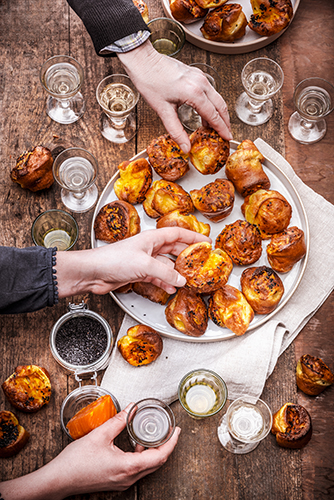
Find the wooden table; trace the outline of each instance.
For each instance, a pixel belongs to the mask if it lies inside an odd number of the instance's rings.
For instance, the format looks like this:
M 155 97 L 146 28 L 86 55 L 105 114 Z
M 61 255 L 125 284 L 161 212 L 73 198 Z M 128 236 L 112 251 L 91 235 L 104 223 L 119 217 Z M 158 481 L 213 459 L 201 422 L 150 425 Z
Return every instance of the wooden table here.
M 25 2 L 18 0 L 0 0 L 1 71 L 0 76 L 0 92 L 1 168 L 0 172 L 1 222 L 0 245 L 31 246 L 30 227 L 35 217 L 48 208 L 63 208 L 57 184 L 45 192 L 33 193 L 23 190 L 10 180 L 10 173 L 20 153 L 40 143 L 51 148 L 60 144 L 81 146 L 91 151 L 98 159 L 100 165 L 97 184 L 100 193 L 120 162 L 143 150 L 153 138 L 164 131 L 160 119 L 142 99 L 138 106 L 140 129 L 135 139 L 125 145 L 113 145 L 103 138 L 98 129 L 100 111 L 95 98 L 96 84 L 107 74 L 123 70 L 117 58 L 104 59 L 96 56 L 91 42 L 80 21 L 63 0 Z M 314 434 L 308 446 L 300 452 L 278 448 L 270 435 L 253 453 L 243 456 L 234 456 L 223 450 L 216 439 L 216 431 L 219 415 L 204 422 L 191 420 L 176 402 L 172 405 L 182 432 L 177 448 L 162 469 L 145 478 L 123 493 L 102 493 L 72 497 L 83 499 L 204 500 L 214 499 L 309 500 L 333 497 L 334 481 L 333 459 L 334 433 L 334 388 L 329 388 L 317 398 L 308 397 L 296 389 L 294 374 L 296 360 L 304 353 L 320 356 L 333 370 L 334 366 L 333 295 L 311 319 L 294 342 L 280 358 L 272 375 L 267 382 L 262 396 L 275 412 L 286 401 L 298 402 L 308 409 L 313 418 Z M 233 133 L 236 140 L 262 138 L 286 157 L 302 180 L 333 204 L 333 155 L 334 113 L 327 118 L 328 133 L 321 142 L 308 146 L 293 141 L 287 131 L 288 118 L 293 111 L 293 89 L 299 81 L 308 76 L 319 76 L 334 82 L 333 48 L 334 38 L 334 17 L 333 2 L 303 0 L 291 26 L 278 40 L 267 47 L 249 54 L 231 56 L 208 53 L 187 43 L 179 56 L 184 63 L 203 62 L 211 64 L 218 70 L 222 79 L 222 93 L 230 109 Z M 49 333 L 56 320 L 66 312 L 68 300 L 62 300 L 57 307 L 29 314 L 0 317 L 1 382 L 20 364 L 34 363 L 46 367 L 52 375 L 53 395 L 50 405 L 35 415 L 19 414 L 20 422 L 31 432 L 31 439 L 24 451 L 12 459 L 1 459 L 1 479 L 13 478 L 36 469 L 54 458 L 68 442 L 61 430 L 59 416 L 61 403 L 68 392 L 76 386 L 73 377 L 67 376 L 51 355 L 48 343 Z M 85 116 L 75 124 L 64 126 L 51 121 L 45 111 L 46 95 L 39 82 L 39 68 L 47 58 L 57 54 L 70 54 L 82 63 L 85 69 L 84 95 L 87 105 Z M 238 120 L 234 112 L 235 100 L 241 91 L 240 72 L 246 61 L 265 54 L 282 64 L 285 76 L 283 90 L 275 100 L 276 113 L 266 125 L 254 128 L 245 125 Z M 88 295 L 70 298 L 71 302 L 87 301 L 90 308 L 104 316 L 117 334 L 123 314 L 108 295 L 103 297 Z M 76 249 L 89 248 L 92 211 L 76 216 L 80 233 Z M 164 14 L 160 3 L 148 0 L 151 18 Z M 11 409 L 9 404 L 0 390 L 1 409 Z M 128 446 L 124 433 L 119 440 L 121 446 Z

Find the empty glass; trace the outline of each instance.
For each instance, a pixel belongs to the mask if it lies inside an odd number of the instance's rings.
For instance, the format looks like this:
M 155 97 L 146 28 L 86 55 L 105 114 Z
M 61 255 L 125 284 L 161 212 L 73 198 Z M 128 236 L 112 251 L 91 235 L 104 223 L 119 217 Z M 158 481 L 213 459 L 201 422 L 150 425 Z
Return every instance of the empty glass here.
M 92 208 L 96 202 L 98 195 L 98 191 L 95 184 L 97 173 L 97 161 L 91 153 L 81 148 L 74 147 L 65 150 L 57 156 L 53 164 L 53 174 L 56 181 L 61 187 L 61 198 L 64 205 L 72 211 L 80 213 L 85 212 Z
M 294 94 L 294 103 L 297 110 L 291 116 L 288 125 L 288 129 L 292 137 L 298 142 L 305 144 L 310 144 L 320 141 L 326 133 L 326 120 L 323 118 L 333 111 L 334 103 L 334 86 L 325 80 L 320 78 L 307 78 L 299 83 L 296 88 Z
M 227 451 L 237 454 L 242 454 L 249 453 L 257 447 L 260 441 L 264 439 L 270 431 L 272 426 L 272 414 L 270 409 L 264 401 L 250 396 L 245 395 L 237 399 L 230 404 L 226 412 L 223 416 L 218 427 L 218 437 L 220 442 Z
M 128 76 L 123 74 L 115 74 L 105 77 L 99 84 L 97 88 L 96 95 L 97 100 L 103 111 L 100 121 L 100 130 L 103 136 L 108 140 L 115 143 L 123 143 L 127 142 L 133 138 L 137 132 L 137 115 L 134 108 L 137 104 L 140 95 Z
M 147 24 L 151 32 L 150 40 L 154 48 L 160 53 L 172 57 L 176 57 L 183 47 L 185 42 L 185 33 L 181 24 L 174 20 L 169 18 L 157 18 L 152 20 Z
M 84 113 L 85 109 L 85 103 L 82 95 L 79 91 L 83 82 L 83 68 L 73 57 L 63 55 L 53 56 L 44 63 L 41 69 L 40 76 L 40 80 L 44 88 L 48 92 L 47 105 L 47 113 L 52 120 L 62 124 L 68 124 L 76 122 Z
M 273 113 L 273 104 L 271 98 L 281 89 L 284 79 L 284 75 L 280 66 L 274 61 L 265 57 L 250 60 L 244 67 L 241 74 L 242 83 L 245 90 L 237 100 L 235 110 L 238 117 L 241 121 L 249 125 L 257 126 L 266 122 L 270 119 Z
M 182 124 L 191 131 L 195 130 L 202 125 L 202 120 L 199 114 L 190 106 L 186 104 L 182 104 L 178 109 L 178 115 Z M 215 89 L 218 92 L 220 92 L 221 85 L 221 81 L 219 76 L 217 72 L 210 66 L 206 64 L 202 63 L 193 63 L 188 66 L 199 68 L 203 72 L 210 83 Z

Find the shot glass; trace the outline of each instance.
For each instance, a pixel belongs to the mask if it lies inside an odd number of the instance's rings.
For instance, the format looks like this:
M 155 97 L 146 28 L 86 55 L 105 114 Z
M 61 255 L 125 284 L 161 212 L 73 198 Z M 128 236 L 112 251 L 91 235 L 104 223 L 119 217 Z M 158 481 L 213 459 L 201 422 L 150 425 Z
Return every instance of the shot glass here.
M 148 398 L 139 401 L 133 405 L 128 414 L 126 423 L 130 441 L 133 447 L 140 445 L 146 448 L 157 447 L 163 444 L 169 440 L 173 434 L 175 429 L 175 417 L 170 407 L 160 400 L 153 398 Z
M 77 241 L 79 232 L 77 223 L 73 217 L 68 213 L 62 210 L 52 209 L 42 213 L 37 217 L 33 223 L 31 231 L 32 240 L 36 246 L 43 246 L 47 248 L 53 247 L 57 247 L 58 250 L 71 250 Z
M 150 39 L 153 46 L 159 53 L 172 57 L 176 57 L 183 47 L 185 42 L 185 33 L 180 23 L 172 19 L 166 18 L 156 18 L 149 22 L 148 26 L 151 32 Z
M 198 369 L 190 372 L 183 377 L 179 384 L 178 391 L 179 400 L 182 406 L 192 418 L 200 419 L 212 416 L 219 412 L 224 406 L 226 402 L 228 393 L 226 385 L 223 379 L 216 373 L 210 370 L 202 369 Z

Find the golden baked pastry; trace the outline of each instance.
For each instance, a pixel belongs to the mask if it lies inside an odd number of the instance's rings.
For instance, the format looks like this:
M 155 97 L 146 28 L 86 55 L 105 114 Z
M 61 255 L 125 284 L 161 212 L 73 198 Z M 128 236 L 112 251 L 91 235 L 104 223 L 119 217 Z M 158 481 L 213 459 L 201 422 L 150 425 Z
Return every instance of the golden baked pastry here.
M 190 194 L 193 204 L 197 210 L 201 212 L 205 217 L 214 222 L 219 222 L 228 216 L 232 211 L 234 203 L 234 194 L 235 192 L 233 184 L 229 181 L 225 179 L 216 179 L 216 180 L 204 186 L 200 189 L 195 189 L 190 191 Z
M 166 319 L 170 325 L 186 335 L 198 337 L 204 334 L 206 330 L 208 322 L 208 314 L 207 307 L 202 297 L 197 293 L 191 290 L 187 290 L 186 288 L 180 288 L 168 304 L 165 310 Z
M 270 242 L 267 247 L 267 255 L 269 263 L 275 271 L 285 273 L 291 270 L 295 263 L 296 263 L 306 255 L 306 245 L 303 231 L 296 226 L 292 226 L 280 233 L 273 235 Z
M 152 182 L 152 170 L 148 160 L 141 158 L 130 162 L 126 161 L 122 162 L 118 167 L 120 176 L 114 184 L 114 190 L 117 198 L 132 204 L 138 204 L 144 201 L 146 193 L 150 187 Z
M 11 457 L 15 455 L 21 451 L 28 441 L 30 436 L 29 432 L 27 431 L 20 425 L 18 420 L 14 413 L 4 410 L 0 412 L 0 458 L 6 458 Z
M 143 18 L 143 19 L 147 24 L 149 21 L 149 13 L 147 4 L 142 0 L 133 0 L 134 5 L 137 7 Z
M 150 300 L 150 301 L 164 305 L 166 304 L 170 296 L 166 291 L 159 287 L 149 282 L 136 282 L 132 284 L 132 289 L 135 293 L 144 297 Z
M 273 416 L 273 422 L 271 431 L 276 437 L 277 444 L 285 448 L 299 449 L 304 447 L 310 441 L 312 434 L 312 423 L 311 418 L 307 410 L 302 406 L 297 404 L 285 403 Z
M 194 0 L 170 0 L 170 9 L 173 16 L 176 20 L 185 24 L 189 24 L 193 22 L 197 21 L 205 16 L 208 11 L 208 9 L 200 7 L 200 5 Z
M 231 259 L 223 250 L 219 249 L 213 250 L 210 243 L 206 242 L 200 242 L 191 245 L 181 252 L 177 258 L 175 264 L 175 268 L 179 273 L 185 277 L 187 281 L 186 286 L 196 292 L 205 294 L 209 294 L 226 284 L 233 267 Z
M 238 220 L 233 223 L 226 225 L 216 238 L 215 247 L 223 249 L 231 258 L 234 264 L 241 265 L 249 265 L 254 263 L 261 257 L 262 251 L 262 240 L 257 227 L 244 220 Z
M 226 161 L 229 155 L 229 141 L 226 140 L 219 136 L 217 132 L 211 128 L 207 127 L 201 126 L 189 136 L 191 143 L 191 150 L 189 154 L 192 163 L 197 170 L 204 175 L 217 173 L 226 163 Z
M 230 329 L 234 333 L 239 336 L 244 334 L 247 330 L 250 323 L 254 317 L 254 312 L 244 296 L 238 289 L 229 285 L 226 285 L 215 291 L 213 295 L 209 298 L 209 305 L 208 309 L 209 317 L 216 325 Z
M 261 36 L 271 36 L 281 31 L 287 27 L 293 16 L 293 9 L 291 0 L 251 0 L 251 3 L 253 11 L 248 24 L 251 29 Z
M 241 196 L 245 197 L 260 189 L 270 189 L 270 181 L 263 169 L 262 164 L 264 158 L 253 142 L 249 140 L 243 140 L 238 146 L 236 151 L 230 155 L 226 163 L 225 172 L 228 179 L 233 182 L 234 186 Z
M 118 288 L 113 290 L 113 292 L 117 293 L 121 293 L 126 294 L 132 292 L 132 283 L 128 283 L 124 285 L 123 285 Z
M 157 218 L 178 209 L 183 212 L 191 213 L 195 210 L 190 196 L 180 185 L 162 179 L 160 180 L 154 181 L 147 193 L 143 205 L 144 210 L 147 215 L 152 218 Z
M 49 403 L 51 394 L 51 385 L 49 373 L 46 369 L 35 365 L 21 365 L 16 368 L 14 373 L 8 377 L 2 385 L 2 388 L 6 397 L 12 405 L 21 411 L 29 413 L 36 412 Z
M 268 190 L 260 189 L 249 196 L 246 197 L 242 206 L 241 207 L 242 212 L 248 222 L 257 226 L 260 232 L 262 239 L 268 239 L 274 234 L 282 232 L 288 227 L 292 213 L 292 209 L 285 197 L 278 192 L 273 190 Z
M 103 206 L 98 213 L 94 222 L 94 230 L 96 239 L 97 239 L 111 243 L 133 236 L 140 232 L 140 218 L 137 211 L 134 206 L 127 202 L 120 200 L 116 200 Z
M 53 184 L 54 180 L 52 170 L 53 160 L 50 149 L 41 146 L 37 146 L 30 150 L 25 152 L 18 157 L 16 165 L 11 172 L 11 178 L 13 182 L 17 182 L 22 188 L 30 190 L 34 192 L 48 188 Z
M 299 360 L 296 367 L 296 378 L 297 386 L 305 393 L 309 395 L 318 395 L 328 387 L 334 383 L 334 376 L 328 366 L 323 362 L 321 358 L 315 357 L 305 353 Z
M 159 218 L 156 225 L 157 228 L 168 227 L 175 227 L 175 226 L 183 228 L 197 232 L 206 236 L 209 236 L 211 229 L 210 225 L 200 221 L 192 214 L 182 212 L 179 210 L 175 210 Z
M 121 354 L 126 361 L 133 366 L 141 366 L 149 364 L 157 359 L 161 354 L 163 347 L 163 342 L 161 336 L 152 328 L 143 324 L 139 324 L 132 327 L 127 330 L 127 335 L 118 340 L 117 346 Z
M 175 181 L 184 176 L 189 171 L 188 155 L 182 151 L 176 142 L 171 138 L 169 134 L 165 134 L 160 136 L 152 141 L 147 148 L 147 153 L 152 167 L 159 176 L 168 181 Z
M 245 35 L 247 24 L 247 19 L 240 4 L 234 3 L 230 4 L 227 4 L 214 9 L 208 13 L 200 30 L 204 38 L 214 41 L 221 42 L 232 42 L 243 37 Z
M 284 287 L 280 278 L 271 268 L 264 266 L 252 267 L 244 270 L 241 276 L 241 286 L 242 292 L 253 309 L 256 314 L 267 314 L 273 311 L 278 305 L 284 293 Z
M 209 9 L 216 8 L 221 6 L 227 2 L 227 0 L 196 0 L 196 1 L 201 7 L 205 9 Z

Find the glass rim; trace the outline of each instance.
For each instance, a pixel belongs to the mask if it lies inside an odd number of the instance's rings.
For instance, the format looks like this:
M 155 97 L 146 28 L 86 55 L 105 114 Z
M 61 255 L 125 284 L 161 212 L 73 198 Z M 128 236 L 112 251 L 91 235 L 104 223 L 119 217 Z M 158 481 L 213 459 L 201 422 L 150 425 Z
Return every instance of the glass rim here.
M 113 73 L 106 76 L 98 83 L 96 90 L 96 99 L 98 103 L 102 109 L 105 113 L 117 117 L 128 116 L 136 106 L 138 103 L 140 96 L 139 92 L 128 75 L 124 73 Z M 100 99 L 100 90 L 103 85 L 105 85 L 106 80 L 114 77 L 125 77 L 130 84 L 131 89 L 135 94 L 135 101 L 133 105 L 130 110 L 122 111 L 116 111 L 111 113 L 111 111 L 103 105 Z
M 129 434 L 131 438 L 135 443 L 145 447 L 152 448 L 160 446 L 164 444 L 171 438 L 174 433 L 176 424 L 175 416 L 172 410 L 168 404 L 161 400 L 157 398 L 150 397 L 148 398 L 144 398 L 138 401 L 132 405 L 126 417 L 126 427 Z M 130 417 L 136 407 L 142 403 L 146 403 L 150 402 L 155 403 L 166 411 L 171 421 L 171 426 L 170 430 L 165 439 L 157 444 L 153 444 L 144 440 L 139 441 L 136 435 L 133 431 L 130 426 Z
M 203 368 L 201 368 L 192 370 L 185 375 L 180 381 L 178 387 L 178 398 L 181 405 L 184 410 L 190 415 L 203 418 L 210 417 L 218 413 L 225 405 L 228 398 L 228 389 L 226 383 L 220 375 L 212 370 Z M 201 373 L 202 372 L 208 373 L 212 375 L 220 381 L 224 388 L 225 396 L 221 404 L 214 412 L 206 414 L 195 413 L 191 411 L 188 407 L 185 407 L 181 399 L 181 385 L 192 375 L 196 374 L 197 372 Z
M 70 221 L 74 223 L 75 229 L 75 237 L 73 241 L 69 247 L 65 250 L 67 251 L 73 248 L 73 247 L 76 243 L 78 239 L 79 233 L 79 228 L 77 222 L 73 216 L 68 212 L 64 210 L 60 209 L 49 209 L 45 211 L 44 211 L 37 216 L 34 220 L 31 229 L 31 237 L 33 241 L 33 242 L 36 246 L 40 246 L 37 242 L 34 235 L 34 230 L 37 223 L 41 218 L 47 214 L 52 213 L 57 213 L 62 214 L 66 216 L 70 219 Z
M 274 60 L 268 57 L 259 57 L 252 59 L 246 63 L 242 70 L 241 75 L 241 80 L 245 90 L 248 95 L 253 99 L 259 101 L 264 101 L 271 99 L 282 87 L 284 83 L 284 73 L 282 67 Z M 275 88 L 275 91 L 267 94 L 264 96 L 260 96 L 250 91 L 245 87 L 243 82 L 245 77 L 245 74 L 251 63 L 254 63 L 254 61 L 269 61 L 274 64 L 274 65 L 279 71 L 281 75 L 281 81 L 277 88 Z M 261 99 L 258 98 L 261 97 Z
M 270 433 L 272 425 L 273 419 L 273 415 L 271 410 L 268 404 L 260 398 L 259 398 L 245 394 L 245 395 L 239 397 L 232 401 L 226 411 L 226 418 L 228 429 L 234 439 L 243 443 L 254 443 L 262 440 Z M 259 402 L 267 409 L 270 417 L 270 424 L 264 433 L 260 434 L 258 439 L 254 440 L 255 439 L 241 439 L 237 437 L 230 431 L 229 426 L 229 418 L 230 414 L 234 407 L 236 402 L 237 403 L 241 401 L 248 402 L 252 404 Z
M 297 96 L 297 92 L 300 88 L 303 85 L 307 84 L 307 82 L 315 81 L 316 80 L 320 82 L 323 82 L 327 85 L 332 88 L 332 89 L 334 93 L 334 85 L 327 80 L 323 78 L 319 77 L 309 77 L 300 81 L 296 86 L 293 94 L 293 98 L 294 104 L 299 114 L 306 120 L 314 122 L 322 120 L 325 117 L 333 111 L 334 107 L 334 98 L 331 102 L 331 106 L 327 111 L 327 112 L 322 115 L 318 117 L 313 118 L 299 110 L 299 108 L 296 101 Z M 322 89 L 325 90 L 327 93 L 327 89 Z M 316 85 L 314 84 L 314 86 L 318 86 Z
M 82 65 L 73 57 L 65 54 L 56 55 L 52 56 L 46 60 L 44 62 L 41 67 L 39 78 L 41 84 L 46 91 L 54 98 L 64 100 L 69 99 L 79 92 L 79 91 L 82 86 L 84 78 L 84 70 Z M 67 95 L 63 95 L 53 92 L 45 85 L 43 81 L 43 77 L 48 69 L 53 65 L 51 64 L 44 70 L 48 63 L 58 60 L 62 59 L 62 58 L 70 60 L 69 63 L 76 63 L 72 65 L 81 72 L 81 76 L 79 73 L 80 80 L 78 86 L 72 91 Z M 56 64 L 56 62 L 53 63 Z
M 95 156 L 87 150 L 83 148 L 79 147 L 71 147 L 66 149 L 65 149 L 58 154 L 55 159 L 52 166 L 52 170 L 53 176 L 57 183 L 64 189 L 68 191 L 80 193 L 87 190 L 95 183 L 97 176 L 98 162 Z M 63 183 L 61 181 L 55 173 L 56 167 L 62 159 L 62 156 L 66 156 L 65 153 L 73 152 L 76 151 L 82 152 L 86 154 L 90 157 L 90 161 L 93 165 L 94 170 L 94 174 L 89 184 L 83 189 L 72 188 L 70 189 Z M 75 157 L 75 155 L 72 155 L 67 158 Z M 87 159 L 84 155 L 83 158 Z

